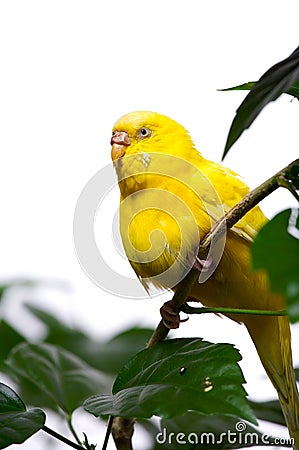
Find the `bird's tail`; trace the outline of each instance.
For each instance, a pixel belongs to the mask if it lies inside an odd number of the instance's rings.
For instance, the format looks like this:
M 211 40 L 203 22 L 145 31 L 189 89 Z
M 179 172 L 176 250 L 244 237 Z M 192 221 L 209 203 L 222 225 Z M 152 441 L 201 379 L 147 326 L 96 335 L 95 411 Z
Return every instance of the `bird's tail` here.
M 293 440 L 293 448 L 299 450 L 299 398 L 293 366 L 291 346 L 291 339 L 289 322 L 286 316 L 269 317 L 253 316 L 247 316 L 245 324 L 255 345 L 262 363 L 278 394 L 285 420 L 289 430 L 290 436 Z

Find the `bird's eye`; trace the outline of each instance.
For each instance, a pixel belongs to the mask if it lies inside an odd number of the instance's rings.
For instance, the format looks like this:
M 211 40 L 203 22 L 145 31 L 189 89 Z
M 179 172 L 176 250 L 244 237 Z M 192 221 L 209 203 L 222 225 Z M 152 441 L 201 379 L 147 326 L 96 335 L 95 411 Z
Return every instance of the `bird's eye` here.
M 151 134 L 151 130 L 145 127 L 142 127 L 138 132 L 138 137 L 141 139 L 143 139 L 150 136 Z

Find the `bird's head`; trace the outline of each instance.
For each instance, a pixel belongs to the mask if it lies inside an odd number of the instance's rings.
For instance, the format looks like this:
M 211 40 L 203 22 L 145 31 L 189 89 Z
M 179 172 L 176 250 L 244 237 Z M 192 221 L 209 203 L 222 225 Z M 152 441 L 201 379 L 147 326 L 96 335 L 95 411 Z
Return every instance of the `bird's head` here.
M 168 175 L 171 166 L 175 170 L 175 165 L 179 163 L 178 159 L 186 158 L 188 160 L 189 153 L 196 151 L 190 138 L 188 133 L 183 126 L 166 116 L 157 113 L 145 111 L 132 112 L 120 118 L 113 127 L 111 141 L 111 156 L 119 179 L 119 183 L 122 194 L 127 196 L 130 192 L 150 187 L 159 182 L 159 178 L 150 174 L 161 172 Z
M 111 156 L 113 161 L 126 156 L 139 154 L 140 156 L 152 153 L 166 153 L 176 155 L 182 157 L 182 148 L 194 148 L 188 133 L 183 126 L 166 116 L 157 113 L 146 111 L 136 111 L 128 114 L 120 118 L 115 124 L 112 131 L 111 146 L 112 144 Z

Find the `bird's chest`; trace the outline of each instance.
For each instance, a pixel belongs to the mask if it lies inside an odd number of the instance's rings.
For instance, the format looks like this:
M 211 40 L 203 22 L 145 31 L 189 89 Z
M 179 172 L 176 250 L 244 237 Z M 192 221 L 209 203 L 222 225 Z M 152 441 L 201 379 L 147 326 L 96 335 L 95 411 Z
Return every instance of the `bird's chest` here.
M 137 274 L 143 278 L 151 278 L 160 276 L 159 284 L 165 287 L 173 287 L 181 276 L 191 267 L 195 259 L 200 239 L 197 221 L 189 206 L 179 196 L 172 192 L 164 189 L 152 188 L 135 192 L 121 201 L 120 210 L 120 230 L 125 251 L 129 260 Z

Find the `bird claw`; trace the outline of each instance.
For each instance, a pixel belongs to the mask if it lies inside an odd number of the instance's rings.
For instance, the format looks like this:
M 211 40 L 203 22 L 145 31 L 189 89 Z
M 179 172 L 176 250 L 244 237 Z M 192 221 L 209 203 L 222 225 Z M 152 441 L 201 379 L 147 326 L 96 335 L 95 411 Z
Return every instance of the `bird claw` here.
M 213 263 L 213 260 L 211 256 L 207 258 L 209 259 L 201 259 L 197 257 L 192 267 L 200 272 L 206 272 L 209 270 Z
M 160 308 L 160 313 L 162 317 L 163 322 L 166 327 L 170 329 L 175 329 L 179 328 L 180 324 L 180 323 L 185 322 L 190 319 L 188 317 L 184 319 L 181 319 L 179 314 L 172 305 L 172 301 L 171 300 L 167 302 Z

